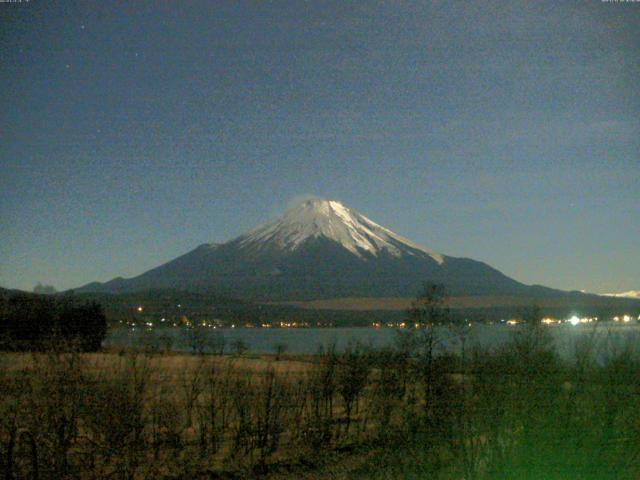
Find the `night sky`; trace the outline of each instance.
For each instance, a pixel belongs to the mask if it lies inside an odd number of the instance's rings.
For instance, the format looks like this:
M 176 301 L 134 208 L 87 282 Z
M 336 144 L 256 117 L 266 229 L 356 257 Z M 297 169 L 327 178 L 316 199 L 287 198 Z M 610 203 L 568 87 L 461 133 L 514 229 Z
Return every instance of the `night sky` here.
M 33 0 L 21 3 L 0 3 L 1 134 L 0 139 L 0 286 L 31 290 L 37 281 L 63 289 L 115 277 L 137 275 L 207 242 L 224 242 L 278 215 L 286 206 L 307 194 L 338 200 L 399 233 L 438 252 L 484 261 L 522 282 L 605 293 L 640 288 L 640 3 L 606 3 L 599 0 L 534 2 L 311 2 L 126 1 L 74 2 Z

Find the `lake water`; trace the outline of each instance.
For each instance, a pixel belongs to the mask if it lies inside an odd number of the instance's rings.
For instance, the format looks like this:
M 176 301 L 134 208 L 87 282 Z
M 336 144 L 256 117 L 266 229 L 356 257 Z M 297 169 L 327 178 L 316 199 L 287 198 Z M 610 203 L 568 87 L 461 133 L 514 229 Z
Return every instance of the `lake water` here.
M 277 344 L 286 344 L 288 353 L 301 354 L 313 354 L 334 344 L 338 350 L 342 350 L 351 343 L 357 343 L 377 348 L 394 346 L 399 332 L 390 328 L 313 328 L 297 329 L 235 328 L 210 330 L 206 332 L 209 341 L 224 339 L 227 353 L 231 351 L 234 342 L 241 340 L 252 353 L 273 353 Z M 633 348 L 640 347 L 640 325 L 608 323 L 607 324 L 574 326 L 567 324 L 544 327 L 551 333 L 558 351 L 563 357 L 571 357 L 575 351 L 576 345 L 594 335 L 596 349 L 600 357 L 614 350 L 629 346 Z M 161 336 L 171 339 L 172 349 L 179 351 L 188 351 L 192 348 L 183 330 L 167 328 L 144 332 L 140 330 L 118 330 L 111 333 L 104 344 L 110 347 L 138 347 L 149 341 L 159 341 Z M 496 348 L 505 343 L 519 327 L 509 326 L 502 324 L 474 325 L 468 328 L 465 341 L 467 347 L 478 345 L 484 348 Z M 439 327 L 437 331 L 442 350 L 459 352 L 461 347 L 460 337 L 454 333 L 447 327 Z

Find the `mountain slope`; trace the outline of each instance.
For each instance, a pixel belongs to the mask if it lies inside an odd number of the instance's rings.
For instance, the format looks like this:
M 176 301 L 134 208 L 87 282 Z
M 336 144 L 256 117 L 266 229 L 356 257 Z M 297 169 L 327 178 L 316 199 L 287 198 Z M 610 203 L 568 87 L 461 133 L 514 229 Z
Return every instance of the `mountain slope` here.
M 376 297 L 413 296 L 424 281 L 443 283 L 452 295 L 521 295 L 540 296 L 562 294 L 562 292 L 537 286 L 527 286 L 510 278 L 484 263 L 469 259 L 442 255 L 414 243 L 377 224 L 366 217 L 336 201 L 308 200 L 276 220 L 223 244 L 205 244 L 182 256 L 131 279 L 117 278 L 103 284 L 93 283 L 83 287 L 78 291 L 126 292 L 160 288 L 167 288 L 216 293 L 260 300 L 296 300 L 359 296 Z

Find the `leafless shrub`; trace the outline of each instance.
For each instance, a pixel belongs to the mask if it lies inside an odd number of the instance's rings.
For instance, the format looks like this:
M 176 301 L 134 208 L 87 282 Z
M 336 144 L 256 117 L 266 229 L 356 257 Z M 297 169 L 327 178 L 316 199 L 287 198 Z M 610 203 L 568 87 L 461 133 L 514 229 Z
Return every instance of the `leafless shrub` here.
M 336 379 L 337 389 L 342 399 L 345 413 L 345 434 L 348 434 L 352 419 L 353 410 L 357 407 L 359 398 L 367 384 L 370 370 L 370 359 L 365 351 L 358 345 L 348 345 L 345 351 L 338 357 L 336 373 Z
M 239 339 L 238 339 L 233 342 L 232 342 L 231 346 L 233 351 L 237 356 L 241 356 L 248 351 L 249 347 L 248 346 L 243 340 Z
M 286 401 L 289 394 L 289 390 L 286 381 L 278 376 L 272 368 L 268 368 L 259 381 L 255 394 L 254 414 L 253 447 L 257 452 L 257 462 L 261 470 L 265 471 L 266 464 L 268 457 L 276 451 L 279 445 L 281 435 L 286 427 Z
M 79 419 L 82 411 L 84 394 L 83 388 L 86 378 L 79 354 L 71 348 L 50 350 L 43 354 L 36 354 L 32 356 L 34 368 L 31 385 L 32 394 L 28 396 L 28 418 L 26 422 L 26 428 L 34 438 L 39 453 L 38 468 L 46 476 L 64 478 L 73 474 L 78 465 L 72 458 L 72 448 L 79 435 Z
M 183 446 L 182 431 L 183 433 L 183 416 L 179 405 L 175 397 L 175 391 L 172 386 L 160 384 L 153 389 L 152 397 L 147 406 L 147 420 L 151 446 L 152 446 L 154 458 L 158 460 L 162 451 L 169 451 L 171 456 L 175 456 Z
M 336 379 L 337 356 L 335 345 L 331 345 L 326 352 L 320 352 L 316 358 L 316 364 L 309 371 L 306 379 L 309 399 L 305 415 L 304 442 L 314 450 L 326 448 L 330 446 L 335 433 L 333 429 L 335 423 L 334 400 L 337 386 Z
M 199 398 L 202 393 L 204 386 L 204 378 L 206 371 L 206 361 L 203 357 L 199 357 L 195 366 L 187 366 L 180 371 L 178 380 L 182 395 L 185 418 L 185 429 L 193 427 L 193 413 Z
M 286 343 L 280 342 L 278 343 L 277 343 L 273 346 L 273 350 L 276 356 L 276 358 L 275 356 L 276 361 L 282 360 L 281 359 L 285 352 L 286 353 L 288 349 L 288 345 Z
M 231 388 L 235 369 L 231 363 L 226 363 L 220 366 L 213 364 L 208 365 L 203 380 L 203 399 L 198 405 L 199 433 L 199 440 L 201 455 L 214 454 L 219 451 L 224 440 L 224 435 L 229 427 L 232 406 L 231 397 Z
M 408 361 L 407 357 L 396 351 L 388 349 L 376 352 L 372 359 L 374 371 L 373 375 L 370 404 L 372 411 L 371 416 L 377 420 L 377 433 L 383 439 L 388 438 L 392 433 L 402 429 L 401 417 L 399 413 L 406 396 L 408 380 Z M 395 426 L 393 422 L 394 413 L 397 420 Z
M 233 418 L 230 429 L 232 436 L 232 447 L 230 455 L 233 460 L 238 461 L 242 461 L 243 457 L 251 455 L 251 437 L 254 429 L 252 411 L 254 407 L 254 389 L 252 388 L 250 375 L 246 372 L 238 372 L 234 377 L 233 381 L 230 386 L 230 395 L 233 408 L 232 412 Z
M 101 472 L 101 476 L 113 476 L 120 479 L 134 478 L 144 458 L 147 445 L 145 431 L 147 425 L 146 406 L 149 400 L 148 391 L 152 373 L 148 357 L 132 352 L 123 358 L 114 370 L 99 369 L 97 375 L 85 384 L 89 393 L 85 398 L 83 421 L 86 454 L 88 466 Z

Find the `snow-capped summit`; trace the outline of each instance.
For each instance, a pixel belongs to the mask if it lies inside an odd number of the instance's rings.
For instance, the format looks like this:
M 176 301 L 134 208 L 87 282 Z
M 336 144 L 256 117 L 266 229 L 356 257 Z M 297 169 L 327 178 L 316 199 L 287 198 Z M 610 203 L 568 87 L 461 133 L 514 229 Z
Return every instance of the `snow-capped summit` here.
M 640 290 L 630 290 L 632 291 L 628 291 L 619 293 L 605 293 L 601 295 L 614 297 L 629 298 L 636 298 L 640 299 Z
M 283 216 L 254 230 L 238 239 L 239 245 L 260 248 L 271 246 L 285 250 L 294 251 L 308 239 L 322 237 L 336 242 L 355 255 L 362 258 L 368 254 L 376 256 L 384 250 L 393 256 L 426 254 L 440 264 L 445 260 L 443 256 L 414 243 L 409 240 L 374 222 L 365 216 L 335 200 L 314 199 L 305 201 L 300 205 L 285 212 Z

